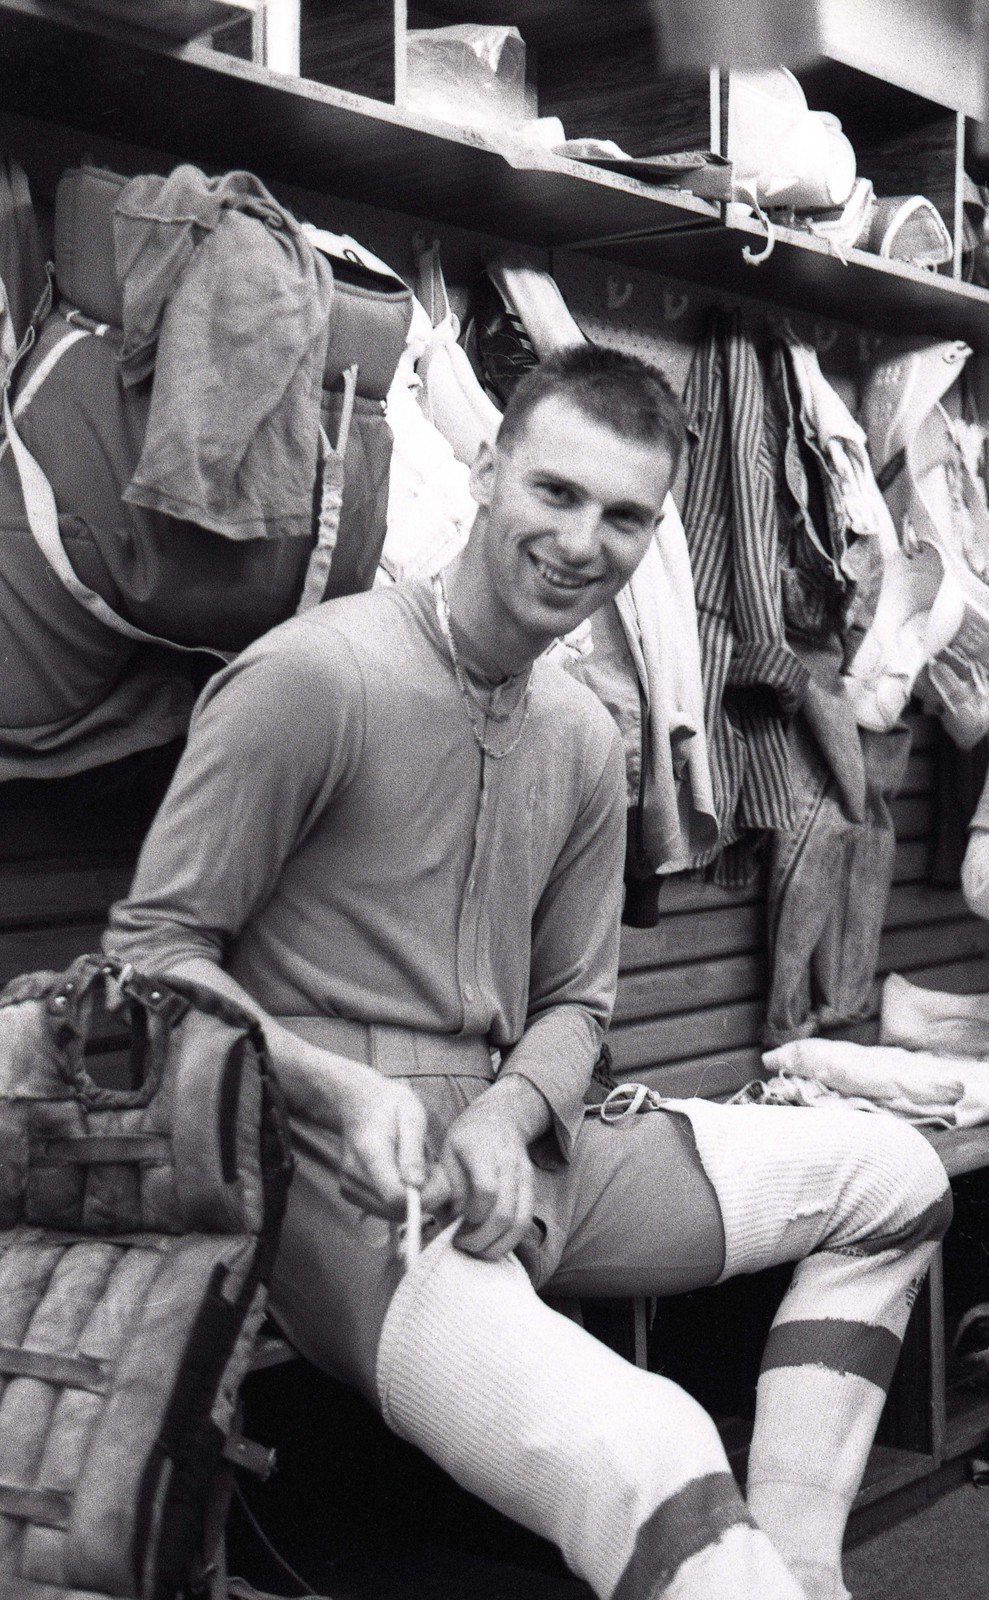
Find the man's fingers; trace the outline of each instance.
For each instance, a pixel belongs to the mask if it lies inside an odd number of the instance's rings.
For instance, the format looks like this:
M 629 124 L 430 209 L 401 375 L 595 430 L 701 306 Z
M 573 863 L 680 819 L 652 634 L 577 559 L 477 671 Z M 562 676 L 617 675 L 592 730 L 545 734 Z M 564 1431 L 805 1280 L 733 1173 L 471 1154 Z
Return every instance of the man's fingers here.
M 396 1146 L 396 1162 L 403 1184 L 421 1189 L 426 1179 L 426 1151 L 427 1121 L 424 1107 L 417 1097 L 411 1097 L 397 1108 Z
M 497 1260 L 509 1252 L 530 1229 L 534 1202 L 533 1169 L 526 1149 L 515 1129 L 498 1118 L 481 1114 L 471 1106 L 449 1130 L 439 1161 L 449 1184 L 450 1207 L 463 1223 L 455 1237 L 457 1247 L 482 1259 Z M 432 1177 L 423 1196 L 424 1206 L 432 1200 Z
M 529 1232 L 532 1226 L 532 1214 L 517 1212 L 506 1223 L 495 1213 L 483 1226 L 473 1229 L 461 1229 L 455 1237 L 455 1246 L 476 1257 L 492 1261 L 500 1259 L 516 1247 Z
M 471 1180 L 469 1172 L 456 1151 L 446 1146 L 441 1154 L 440 1164 L 447 1181 L 450 1203 L 455 1213 L 462 1217 L 469 1202 L 471 1191 Z
M 352 1132 L 346 1146 L 343 1166 L 344 1176 L 354 1191 L 361 1188 L 377 1197 L 376 1214 L 394 1216 L 404 1209 L 406 1187 L 421 1188 L 426 1178 L 426 1145 L 427 1123 L 425 1109 L 416 1095 L 403 1090 L 379 1100 L 364 1123 Z
M 457 1235 L 457 1245 L 468 1253 L 489 1260 L 499 1259 L 515 1247 L 532 1226 L 533 1192 L 530 1172 L 527 1166 L 513 1163 L 499 1174 L 495 1192 L 475 1191 L 473 1205 L 464 1211 L 465 1225 Z
M 449 1178 L 441 1165 L 437 1163 L 430 1172 L 422 1189 L 421 1202 L 424 1214 L 435 1215 L 443 1211 L 451 1204 L 452 1194 Z
M 491 1219 L 496 1219 L 502 1224 L 507 1223 L 510 1206 L 510 1192 L 502 1177 L 498 1175 L 479 1179 L 475 1177 L 470 1184 L 461 1213 L 467 1227 L 481 1227 Z
M 378 1198 L 378 1214 L 391 1216 L 405 1210 L 405 1183 L 400 1172 L 397 1159 L 397 1135 L 395 1127 L 385 1129 L 365 1130 L 360 1137 L 353 1139 L 344 1166 L 343 1179 L 354 1187 L 360 1187 Z

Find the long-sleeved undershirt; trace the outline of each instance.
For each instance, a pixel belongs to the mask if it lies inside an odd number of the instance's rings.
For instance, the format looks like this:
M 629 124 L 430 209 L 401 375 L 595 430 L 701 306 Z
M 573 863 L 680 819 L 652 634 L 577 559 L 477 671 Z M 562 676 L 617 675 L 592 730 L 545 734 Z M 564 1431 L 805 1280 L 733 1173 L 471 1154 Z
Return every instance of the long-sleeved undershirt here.
M 331 1016 L 483 1038 L 503 1052 L 502 1072 L 521 1073 L 546 1097 L 565 1153 L 579 1126 L 582 1099 L 615 995 L 625 819 L 624 774 L 618 731 L 594 696 L 547 662 L 534 667 L 528 719 L 519 744 L 504 761 L 486 759 L 475 742 L 428 588 L 413 584 L 323 605 L 264 636 L 208 684 L 194 717 L 186 753 L 144 846 L 130 896 L 113 908 L 107 945 L 134 963 L 162 973 L 195 956 L 218 961 L 272 1017 Z M 503 724 L 487 723 L 489 743 L 505 737 Z

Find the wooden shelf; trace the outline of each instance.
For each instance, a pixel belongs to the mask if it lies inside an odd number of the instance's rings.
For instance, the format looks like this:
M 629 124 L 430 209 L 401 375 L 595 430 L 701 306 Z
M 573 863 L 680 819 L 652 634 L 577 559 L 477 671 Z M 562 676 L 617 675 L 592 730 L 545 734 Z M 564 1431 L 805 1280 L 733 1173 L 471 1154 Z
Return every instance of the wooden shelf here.
M 870 7 L 853 0 L 821 0 L 822 58 L 870 73 L 879 85 L 886 81 L 974 116 L 982 114 L 978 61 L 962 8 L 931 7 L 928 0 L 874 0 Z M 422 8 L 443 21 L 515 24 L 533 44 L 554 49 L 650 28 L 654 12 L 648 0 L 612 0 L 606 7 L 595 0 L 423 0 Z M 306 0 L 317 7 L 323 0 Z
M 132 141 L 214 167 L 253 165 L 265 178 L 294 182 L 346 198 L 542 246 L 564 245 L 578 238 L 717 225 L 715 206 L 678 190 L 672 196 L 632 180 L 521 146 L 505 152 L 479 132 L 401 113 L 381 102 L 309 81 L 284 76 L 194 43 L 174 50 L 109 23 L 99 23 L 33 0 L 4 0 L 0 7 L 0 100 L 5 110 L 54 121 L 109 138 Z
M 967 7 L 932 6 L 928 0 L 873 0 L 869 7 L 852 0 L 823 0 L 821 15 L 824 50 L 829 57 L 870 73 L 879 81 L 886 80 L 971 116 L 982 115 L 982 92 L 978 43 Z
M 794 229 L 777 228 L 776 244 L 768 260 L 757 266 L 748 265 L 741 252 L 747 246 L 758 252 L 765 240 L 765 230 L 753 220 L 743 219 L 698 237 L 613 239 L 606 241 L 583 240 L 581 247 L 635 267 L 710 286 L 729 296 L 749 297 L 890 334 L 966 339 L 976 349 L 989 349 L 989 291 L 855 249 L 844 262 L 824 241 Z
M 211 167 L 253 165 L 264 177 L 546 248 L 579 248 L 675 278 L 888 332 L 967 339 L 975 348 L 989 348 L 989 292 L 856 250 L 841 261 L 824 242 L 792 229 L 780 229 L 772 256 L 757 268 L 744 262 L 743 247 L 758 248 L 763 234 L 754 221 L 724 222 L 718 207 L 682 191 L 664 191 L 529 147 L 501 148 L 480 132 L 408 114 L 368 97 L 275 73 L 196 43 L 180 46 L 38 0 L 0 0 L 0 101 L 6 109 L 123 141 L 134 141 Z
M 64 0 L 69 9 L 97 19 L 114 18 L 142 31 L 184 41 L 234 25 L 257 9 L 259 0 Z M 42 1 L 38 8 L 58 13 L 62 9 L 57 5 L 49 6 Z
M 649 0 L 615 0 L 603 7 L 598 0 L 422 0 L 421 6 L 417 8 L 431 14 L 441 23 L 473 23 L 518 26 L 529 41 L 543 47 L 560 49 L 575 44 L 651 28 L 652 14 Z

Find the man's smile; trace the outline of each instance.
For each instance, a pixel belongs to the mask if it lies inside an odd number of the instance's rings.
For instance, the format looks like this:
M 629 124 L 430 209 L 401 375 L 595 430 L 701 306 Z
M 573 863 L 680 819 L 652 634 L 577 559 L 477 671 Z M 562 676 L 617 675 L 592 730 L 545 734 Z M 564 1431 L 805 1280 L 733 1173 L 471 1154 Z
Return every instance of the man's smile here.
M 588 586 L 596 580 L 594 574 L 584 574 L 557 566 L 529 552 L 529 557 L 538 572 L 548 583 L 557 588 L 569 591 L 578 591 Z

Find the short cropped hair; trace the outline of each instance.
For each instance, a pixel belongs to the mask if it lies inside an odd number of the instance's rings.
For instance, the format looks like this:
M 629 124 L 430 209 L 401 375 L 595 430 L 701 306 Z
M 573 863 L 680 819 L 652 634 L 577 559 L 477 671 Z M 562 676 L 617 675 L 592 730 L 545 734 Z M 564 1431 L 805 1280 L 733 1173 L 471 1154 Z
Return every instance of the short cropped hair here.
M 565 397 L 588 417 L 606 425 L 617 434 L 645 444 L 663 444 L 670 453 L 675 469 L 686 437 L 687 411 L 662 372 L 640 358 L 609 347 L 589 342 L 560 349 L 541 361 L 519 381 L 508 401 L 498 435 L 499 448 L 510 448 L 537 406 L 549 396 Z

